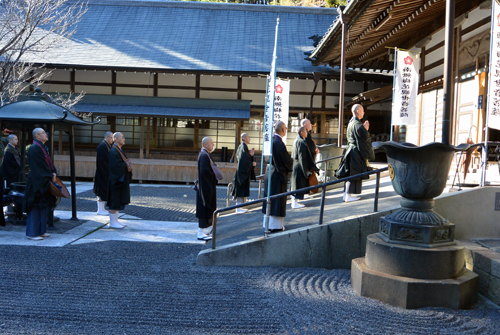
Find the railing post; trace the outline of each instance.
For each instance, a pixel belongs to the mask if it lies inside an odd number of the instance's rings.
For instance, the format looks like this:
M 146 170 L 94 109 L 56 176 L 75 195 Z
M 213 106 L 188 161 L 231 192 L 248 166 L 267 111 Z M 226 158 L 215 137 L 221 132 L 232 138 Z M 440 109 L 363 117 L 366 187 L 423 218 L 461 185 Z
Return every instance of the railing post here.
M 227 190 L 227 196 L 226 207 L 229 207 L 230 205 L 230 190 L 232 183 L 231 181 L 228 185 Z
M 378 200 L 379 196 L 380 178 L 380 172 L 377 172 L 376 183 L 375 195 L 374 206 L 374 212 L 378 212 Z
M 262 191 L 262 186 L 263 178 L 260 178 L 259 181 L 258 197 L 258 199 L 261 199 Z
M 216 235 L 217 221 L 218 213 L 216 210 L 213 215 L 213 219 L 212 226 L 213 224 L 212 233 L 212 249 L 215 250 L 216 248 Z
M 326 161 L 325 164 L 325 177 L 324 182 L 326 183 L 328 180 L 328 165 L 329 161 Z
M 320 208 L 320 212 L 319 225 L 321 225 L 323 224 L 323 220 L 324 208 L 325 203 L 326 187 L 322 187 L 322 194 Z

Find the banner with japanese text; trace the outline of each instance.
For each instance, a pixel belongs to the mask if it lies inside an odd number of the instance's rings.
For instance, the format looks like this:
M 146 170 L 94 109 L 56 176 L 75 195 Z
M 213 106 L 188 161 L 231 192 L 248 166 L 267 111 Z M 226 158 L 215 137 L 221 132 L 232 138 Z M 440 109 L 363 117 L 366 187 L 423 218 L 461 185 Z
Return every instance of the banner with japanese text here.
M 417 121 L 418 103 L 418 92 L 419 76 L 420 60 L 417 54 L 406 51 L 402 51 L 398 50 L 397 53 L 394 80 L 394 84 L 392 112 L 392 125 L 415 125 Z
M 290 81 L 286 80 L 276 79 L 275 92 L 274 117 L 273 124 L 278 121 L 283 121 L 288 128 L 289 108 L 289 101 L 290 85 Z M 288 132 L 282 139 L 285 144 L 287 138 Z
M 487 111 L 488 115 L 487 119 L 488 127 L 500 130 L 500 5 L 497 1 L 493 1 L 492 14 L 492 33 L 491 38 L 490 59 L 491 65 L 489 73 L 488 96 L 488 106 Z

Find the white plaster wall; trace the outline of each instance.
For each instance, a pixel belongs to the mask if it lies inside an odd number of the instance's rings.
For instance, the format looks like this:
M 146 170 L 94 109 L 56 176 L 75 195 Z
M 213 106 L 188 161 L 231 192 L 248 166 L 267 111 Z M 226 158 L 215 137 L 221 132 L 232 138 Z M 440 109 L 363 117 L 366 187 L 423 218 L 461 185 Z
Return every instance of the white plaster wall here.
M 112 77 L 112 72 L 110 71 L 92 71 L 76 70 L 75 73 L 75 81 L 86 82 L 107 83 L 111 83 Z M 67 80 L 71 79 L 69 75 Z
M 168 97 L 189 98 L 195 98 L 196 94 L 195 90 L 191 90 L 171 89 L 159 89 L 158 92 L 158 97 Z
M 148 83 L 152 87 L 154 83 L 154 74 L 150 73 L 138 72 L 117 72 L 117 83 L 134 84 L 139 84 L 148 85 Z
M 189 86 L 194 87 L 196 83 L 196 76 L 192 75 L 187 75 L 185 76 L 181 74 L 175 74 L 163 73 L 158 75 L 158 81 L 159 85 L 166 85 L 185 86 Z
M 43 84 L 39 87 L 45 92 L 54 92 L 65 93 L 69 93 L 69 85 L 61 85 L 47 84 Z
M 237 88 L 237 85 L 238 77 L 236 76 L 231 77 L 227 76 L 209 76 L 205 75 L 200 77 L 200 83 L 201 87 L 212 87 L 229 88 L 233 88 L 231 89 Z

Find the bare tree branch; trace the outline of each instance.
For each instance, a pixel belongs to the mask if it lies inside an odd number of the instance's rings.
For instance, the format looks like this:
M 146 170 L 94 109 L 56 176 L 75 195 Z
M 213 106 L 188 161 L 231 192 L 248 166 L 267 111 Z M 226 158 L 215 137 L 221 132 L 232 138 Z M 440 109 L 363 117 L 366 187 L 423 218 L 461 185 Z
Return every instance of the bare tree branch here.
M 28 87 L 41 85 L 45 79 L 51 75 L 52 71 L 45 70 L 43 66 L 37 66 L 26 61 L 30 54 L 45 52 L 71 38 L 75 31 L 78 23 L 87 10 L 87 6 L 85 2 L 70 0 L 0 0 L 0 103 L 12 102 L 16 101 L 20 93 Z M 56 98 L 55 101 L 70 110 L 84 96 L 81 94 L 76 96 L 72 95 Z

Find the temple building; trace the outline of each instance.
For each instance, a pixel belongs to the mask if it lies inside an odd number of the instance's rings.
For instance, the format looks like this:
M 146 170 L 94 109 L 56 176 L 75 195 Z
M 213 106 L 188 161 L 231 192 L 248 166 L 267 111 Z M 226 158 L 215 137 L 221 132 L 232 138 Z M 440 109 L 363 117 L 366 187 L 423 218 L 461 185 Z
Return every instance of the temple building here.
M 394 127 L 395 139 L 401 142 L 409 142 L 419 145 L 442 141 L 443 107 L 443 85 L 445 42 L 445 12 L 446 0 L 419 0 L 413 1 L 395 0 L 391 1 L 381 0 L 367 1 L 353 0 L 342 10 L 347 18 L 347 33 L 349 37 L 345 47 L 346 66 L 385 70 L 394 69 L 394 47 L 420 53 L 420 68 L 417 125 Z M 455 0 L 455 12 L 452 72 L 451 76 L 453 81 L 451 96 L 452 101 L 450 138 L 448 143 L 455 144 L 465 143 L 468 139 L 474 143 L 484 142 L 485 138 L 485 128 L 487 99 L 486 93 L 491 39 L 491 14 L 492 0 Z M 313 64 L 321 66 L 329 65 L 333 67 L 340 65 L 341 45 L 341 24 L 337 21 L 323 37 L 319 44 L 312 53 L 310 58 Z M 368 106 L 373 102 L 392 98 L 392 85 L 385 88 L 361 93 L 357 98 L 361 104 Z M 488 141 L 500 141 L 500 131 L 491 128 Z M 365 96 L 376 98 L 364 101 Z M 474 161 L 479 162 L 479 157 Z
M 149 180 L 191 182 L 202 137 L 209 136 L 213 139 L 217 149 L 215 155 L 217 161 L 228 162 L 239 142 L 242 131 L 248 133 L 259 156 L 261 150 L 266 78 L 270 71 L 274 44 L 276 23 L 279 16 L 277 52 L 277 77 L 290 81 L 289 134 L 287 143 L 290 149 L 301 119 L 307 117 L 312 119 L 314 136 L 318 144 L 337 143 L 338 129 L 340 72 L 337 66 L 315 66 L 307 59 L 315 44 L 337 19 L 337 9 L 195 2 L 89 0 L 87 11 L 71 39 L 46 53 L 31 55 L 29 60 L 54 70 L 53 75 L 40 87 L 46 92 L 86 92 L 82 102 L 75 106 L 76 111 L 91 114 L 85 118 L 91 122 L 100 116 L 101 122 L 95 126 L 78 128 L 75 135 L 77 159 L 77 177 L 93 178 L 93 158 L 97 144 L 101 142 L 106 130 L 122 132 L 126 138 L 125 150 L 139 168 L 134 171 L 134 180 Z M 371 70 L 367 67 L 351 66 L 346 73 L 346 102 L 362 93 L 391 85 L 393 79 L 390 69 Z M 390 99 L 368 106 L 373 135 L 385 138 L 390 131 Z M 65 166 L 67 151 L 67 135 L 56 130 L 54 147 L 59 165 Z M 223 180 L 230 181 L 235 164 L 221 163 L 231 176 Z

